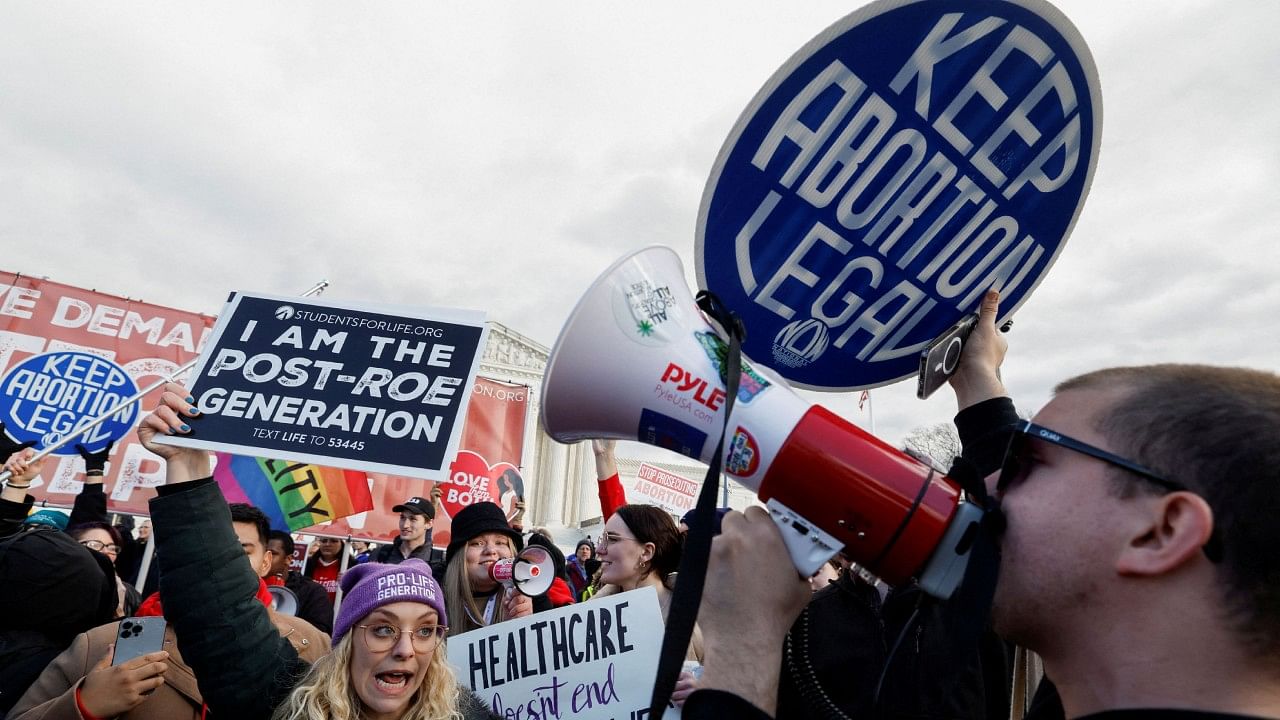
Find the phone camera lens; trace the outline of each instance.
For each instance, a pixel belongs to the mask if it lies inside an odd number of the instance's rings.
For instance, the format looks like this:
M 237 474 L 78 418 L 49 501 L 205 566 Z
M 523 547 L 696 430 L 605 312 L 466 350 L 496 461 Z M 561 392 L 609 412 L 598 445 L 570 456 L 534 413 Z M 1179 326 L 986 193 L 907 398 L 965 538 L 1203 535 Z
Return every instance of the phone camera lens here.
M 960 357 L 963 345 L 963 341 L 958 337 L 954 337 L 947 347 L 943 362 L 943 372 L 950 375 L 954 370 Z

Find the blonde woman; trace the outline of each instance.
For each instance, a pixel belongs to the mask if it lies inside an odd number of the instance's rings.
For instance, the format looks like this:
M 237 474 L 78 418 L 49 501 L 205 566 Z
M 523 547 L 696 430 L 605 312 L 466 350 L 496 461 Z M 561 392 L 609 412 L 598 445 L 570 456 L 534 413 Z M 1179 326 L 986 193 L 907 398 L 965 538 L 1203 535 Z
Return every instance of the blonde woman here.
M 493 717 L 470 691 L 460 687 L 446 660 L 443 640 L 449 628 L 443 595 L 427 564 L 415 559 L 396 565 L 358 565 L 341 578 L 345 598 L 334 626 L 332 652 L 310 667 L 267 620 L 266 609 L 256 598 L 257 581 L 232 530 L 227 506 L 213 480 L 207 452 L 154 443 L 157 434 L 198 434 L 199 413 L 184 387 L 171 383 L 166 386 L 159 408 L 145 419 L 137 432 L 144 446 L 167 460 L 167 481 L 150 505 L 162 575 L 161 592 L 166 615 L 213 716 L 251 720 L 283 719 L 296 720 L 468 720 Z
M 362 564 L 348 571 L 341 582 L 345 596 L 335 623 L 333 651 L 314 665 L 273 714 L 274 720 L 309 720 L 315 718 L 395 718 L 401 720 L 427 720 L 433 718 L 484 718 L 489 716 L 477 699 L 459 685 L 445 657 L 444 638 L 448 630 L 442 594 L 426 563 L 416 557 L 398 565 Z

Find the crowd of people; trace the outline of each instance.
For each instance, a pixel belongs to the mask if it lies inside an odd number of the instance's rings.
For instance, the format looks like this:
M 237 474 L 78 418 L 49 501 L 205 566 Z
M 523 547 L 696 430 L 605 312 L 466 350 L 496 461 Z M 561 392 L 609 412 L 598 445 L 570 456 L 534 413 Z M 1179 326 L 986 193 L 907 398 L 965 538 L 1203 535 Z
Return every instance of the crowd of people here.
M 1280 377 L 1250 370 L 1178 365 L 1102 370 L 1066 381 L 1033 420 L 1021 420 L 999 376 L 1008 343 L 995 327 L 999 295 L 989 293 L 956 374 L 957 428 L 964 447 L 956 467 L 987 481 L 979 494 L 998 523 L 999 573 L 989 614 L 959 616 L 909 583 L 890 589 L 839 555 L 812 577 L 799 577 L 767 512 L 717 512 L 704 598 L 673 697 L 687 718 L 1048 718 L 1089 716 L 1280 717 L 1280 563 L 1272 549 L 1280 539 L 1280 455 L 1268 438 L 1280 432 Z M 0 435 L 10 479 L 0 491 L 0 718 L 488 718 L 496 715 L 452 672 L 444 651 L 451 638 L 480 628 L 636 589 L 651 588 L 666 618 L 692 513 L 678 522 L 660 507 L 627 503 L 611 441 L 593 441 L 604 529 L 564 554 L 544 528 L 522 531 L 513 480 L 503 485 L 503 503 L 473 503 L 455 514 L 443 549 L 431 540 L 440 496 L 412 497 L 397 506 L 399 534 L 377 548 L 320 537 L 300 570 L 291 565 L 299 541 L 253 506 L 223 500 L 206 452 L 154 442 L 157 436 L 198 432 L 200 415 L 185 388 L 172 382 L 138 429 L 142 444 L 165 461 L 166 473 L 146 523 L 135 529 L 110 524 L 101 480 L 111 449 L 82 453 L 86 482 L 70 514 L 33 512 L 29 487 L 42 468 L 33 451 Z M 534 545 L 545 549 L 556 574 L 549 590 L 531 596 L 508 589 L 490 570 Z M 147 617 L 164 617 L 162 649 L 115 663 L 120 624 Z M 153 531 L 155 552 L 145 568 L 141 548 Z M 278 588 L 286 589 L 294 602 L 281 613 Z M 972 629 L 973 644 L 959 643 L 959 629 Z

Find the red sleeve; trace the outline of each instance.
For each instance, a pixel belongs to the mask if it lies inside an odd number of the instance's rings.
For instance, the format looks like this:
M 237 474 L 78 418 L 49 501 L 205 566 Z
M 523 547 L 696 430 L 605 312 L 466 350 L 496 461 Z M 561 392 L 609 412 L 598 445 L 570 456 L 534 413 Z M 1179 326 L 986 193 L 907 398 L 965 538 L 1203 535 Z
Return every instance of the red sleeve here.
M 620 476 L 616 473 L 609 477 L 598 481 L 599 491 L 599 496 L 601 504 L 602 517 L 606 521 L 612 516 L 617 509 L 626 503 L 625 490 L 620 481 Z
M 553 607 L 561 607 L 574 603 L 575 599 L 567 583 L 562 578 L 556 577 L 546 594 Z

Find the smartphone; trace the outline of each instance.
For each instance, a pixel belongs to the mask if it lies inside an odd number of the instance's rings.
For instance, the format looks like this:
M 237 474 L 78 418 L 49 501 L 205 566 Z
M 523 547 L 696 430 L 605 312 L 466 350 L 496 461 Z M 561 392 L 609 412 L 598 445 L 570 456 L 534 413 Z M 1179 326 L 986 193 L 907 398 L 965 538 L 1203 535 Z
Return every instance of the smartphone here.
M 118 666 L 138 657 L 163 650 L 166 622 L 163 617 L 129 617 L 120 621 L 111 666 Z
M 935 392 L 955 371 L 965 343 L 975 326 L 978 318 L 978 314 L 970 314 L 961 319 L 928 345 L 921 353 L 917 389 L 918 398 L 925 399 Z

